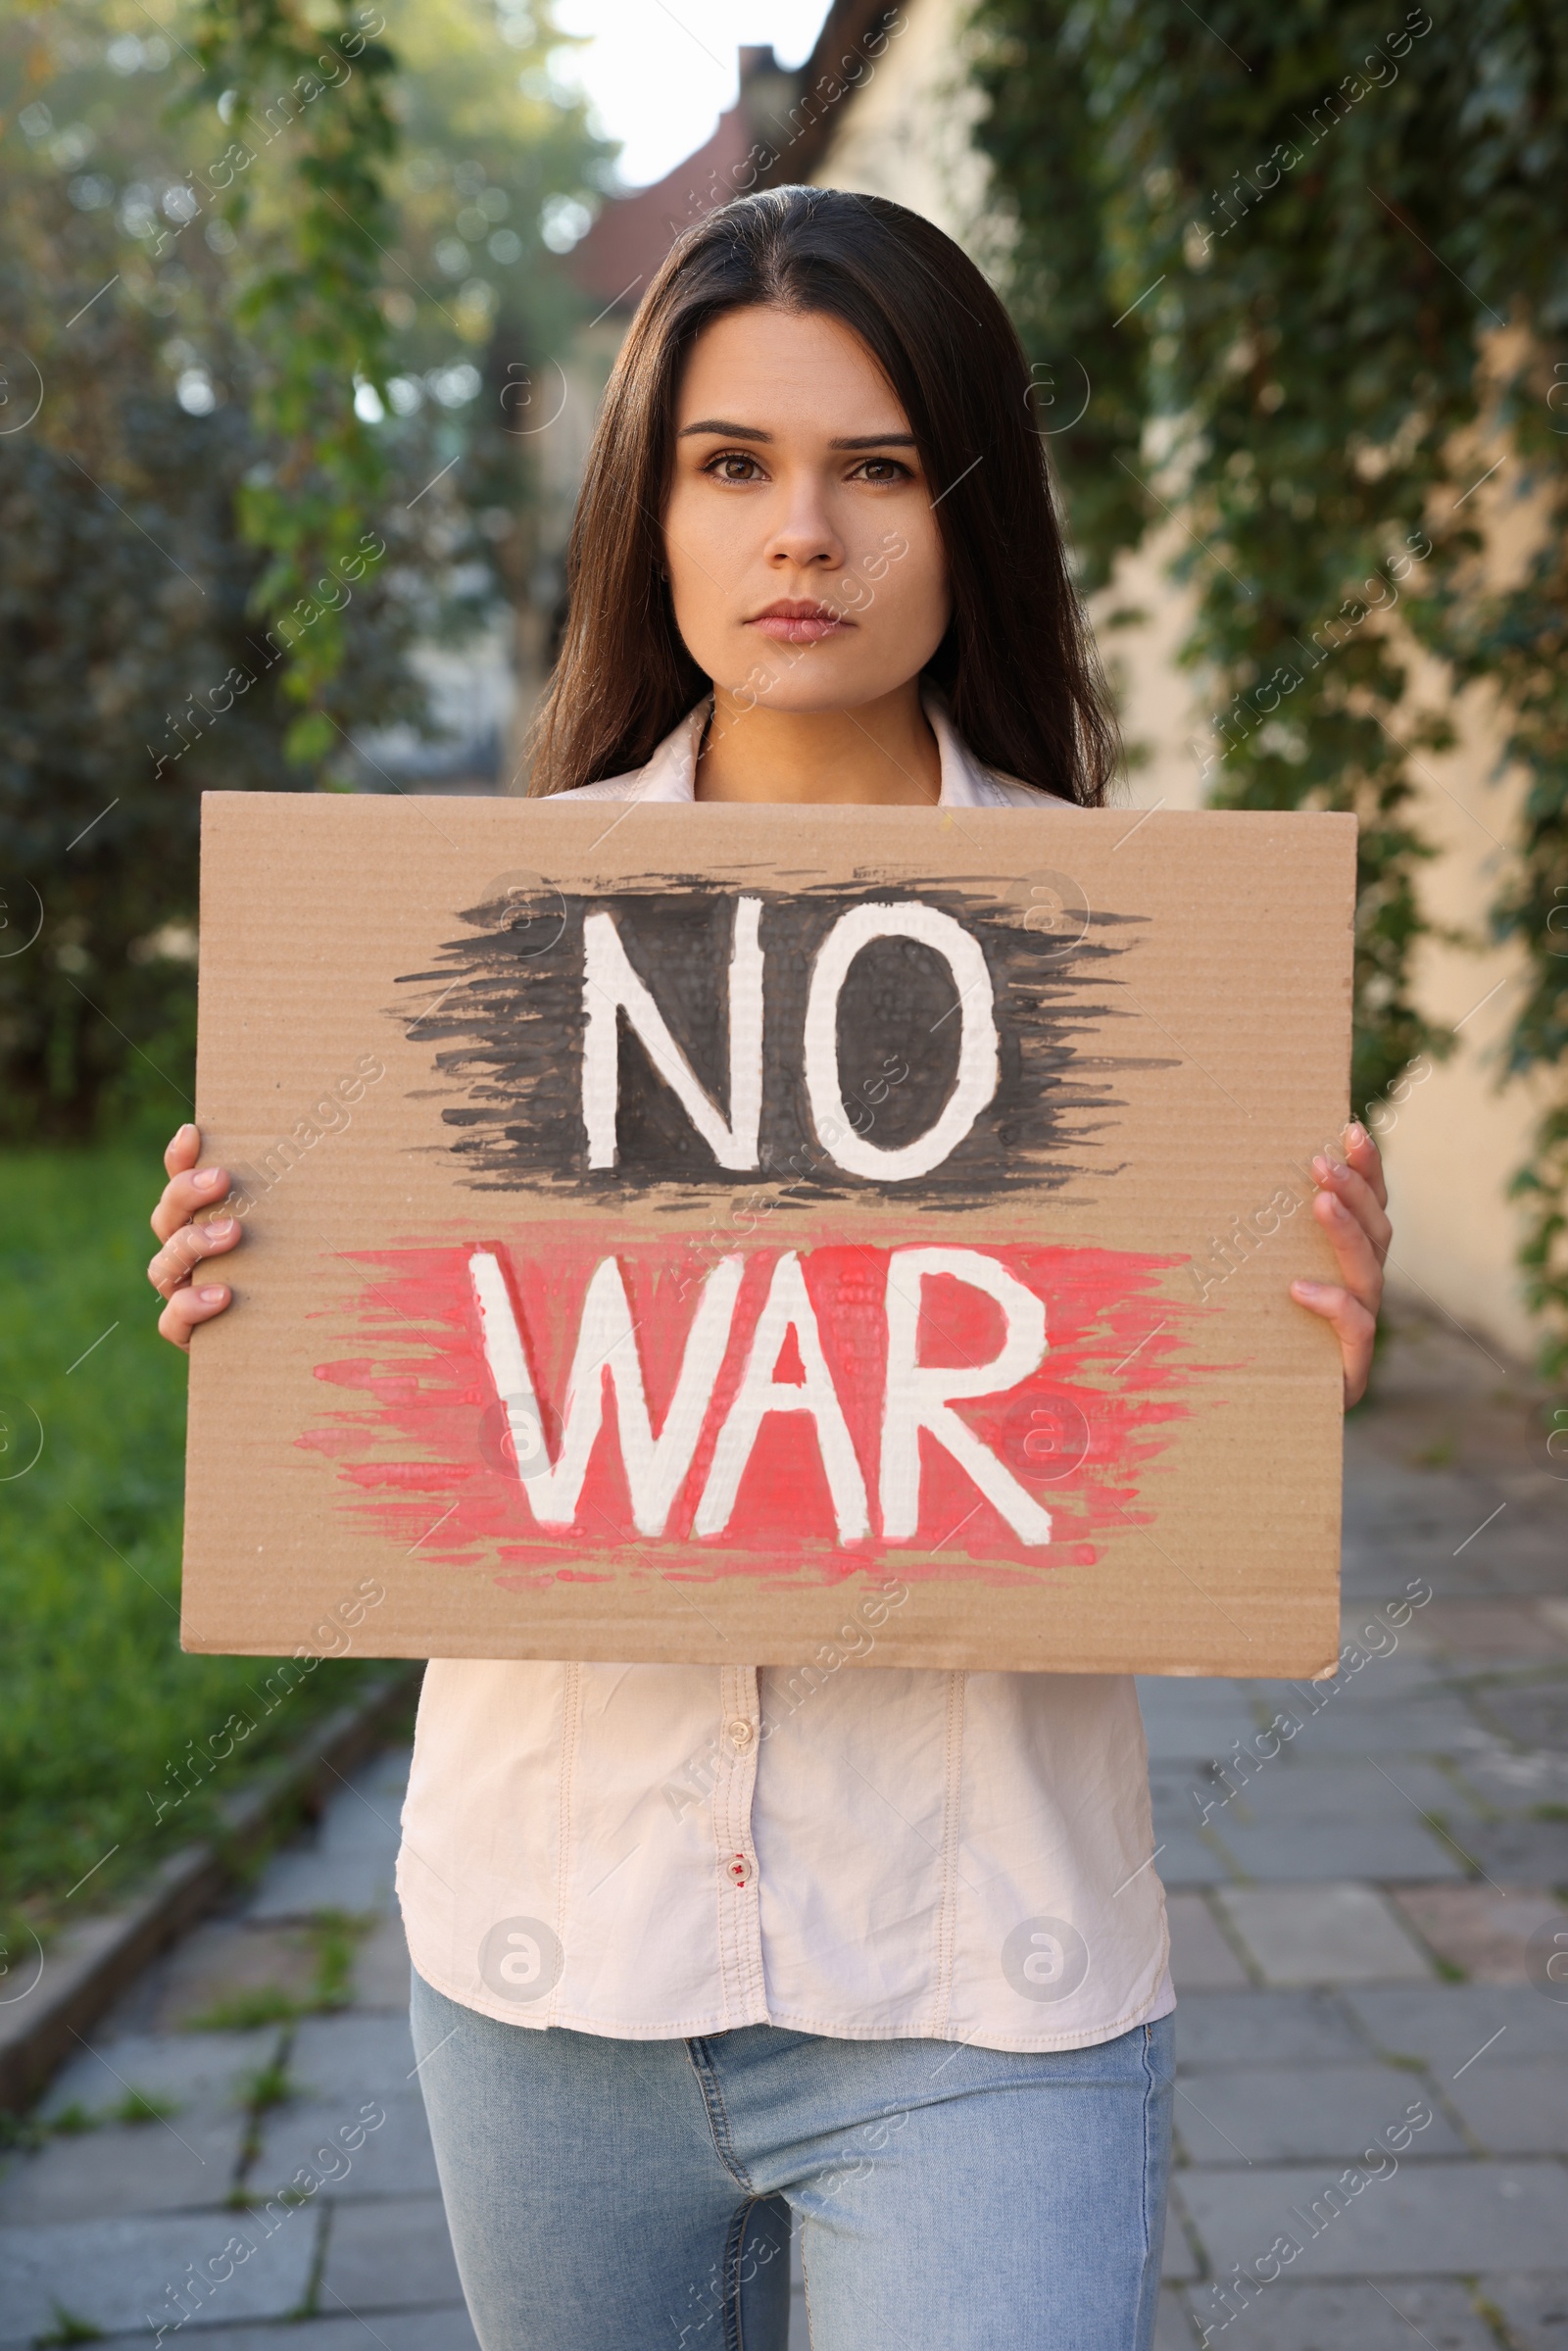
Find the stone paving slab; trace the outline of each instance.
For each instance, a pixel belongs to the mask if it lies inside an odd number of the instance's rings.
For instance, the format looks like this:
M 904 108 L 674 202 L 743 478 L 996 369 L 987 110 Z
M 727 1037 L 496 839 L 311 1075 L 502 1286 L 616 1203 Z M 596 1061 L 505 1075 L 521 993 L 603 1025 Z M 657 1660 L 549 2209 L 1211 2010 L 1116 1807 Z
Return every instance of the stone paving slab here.
M 305 1919 L 321 1912 L 341 1912 L 359 1916 L 388 1913 L 395 1899 L 392 1854 L 353 1849 L 345 1853 L 306 1850 L 284 1853 L 269 1869 L 244 1911 L 247 1918 L 257 1921 Z
M 306 2018 L 294 2029 L 289 2057 L 290 2075 L 302 2094 L 322 2105 L 336 2105 L 346 2113 L 368 2098 L 400 2099 L 417 2091 L 415 2055 L 406 2002 L 402 2012 L 360 2014 L 350 2012 Z
M 1176 2014 L 1176 2054 L 1179 2073 L 1245 2065 L 1311 2065 L 1365 2061 L 1371 2052 L 1369 2043 L 1342 2002 L 1328 1992 L 1264 1990 L 1234 1995 L 1198 1993 L 1179 1998 Z
M 1259 1727 L 1244 1687 L 1228 1681 L 1181 1677 L 1138 1677 L 1138 1688 L 1151 1761 L 1189 1760 L 1200 1762 L 1228 1753 L 1235 1740 L 1250 1740 Z
M 1487 2268 L 1544 2268 L 1568 2246 L 1568 2171 L 1543 2162 L 1406 2161 L 1390 2177 L 1370 2178 L 1363 2169 L 1359 2193 L 1348 2184 L 1354 2173 L 1332 2165 L 1182 2170 L 1175 2186 L 1219 2278 L 1237 2264 L 1254 2264 L 1282 2235 L 1301 2248 L 1291 2268 L 1293 2279 L 1478 2273 Z
M 400 1837 L 400 1815 L 408 1778 L 407 1750 L 385 1753 L 349 1777 L 324 1809 L 317 1832 L 316 1850 L 333 1855 L 361 1852 L 396 1855 Z
M 1200 2278 L 1203 2272 L 1197 2250 L 1177 2211 L 1166 2212 L 1166 2235 L 1159 2259 L 1159 2276 L 1170 2285 L 1184 2278 Z
M 292 2102 L 269 2117 L 249 2179 L 254 2184 L 283 2185 L 307 2164 L 329 2180 L 321 2193 L 335 2200 L 345 2196 L 406 2196 L 438 2192 L 439 2184 L 423 2103 L 416 2084 L 411 2094 L 393 2098 L 369 2089 L 366 2102 L 374 2109 L 366 2119 L 367 2134 L 361 2147 L 347 2147 L 339 2134 L 346 2121 L 353 2125 L 365 2112 L 365 2104 Z M 385 2119 L 374 2124 L 374 2113 Z
M 1556 1821 L 1518 1820 L 1489 1823 L 1467 1823 L 1457 1831 L 1459 1842 L 1487 1877 L 1504 1884 L 1515 1881 L 1568 1885 L 1568 1823 Z
M 1358 1668 L 1352 1661 L 1325 1680 L 1304 1684 L 1275 1679 L 1255 1681 L 1249 1686 L 1256 1703 L 1271 1715 L 1277 1708 L 1320 1720 L 1355 1706 L 1437 1697 L 1449 1689 L 1453 1677 L 1442 1663 L 1418 1654 L 1408 1637 L 1415 1615 L 1403 1627 L 1396 1626 L 1378 1604 L 1345 1602 L 1342 1611 L 1342 1646 L 1361 1651 L 1364 1661 Z
M 1497 2337 L 1475 2309 L 1469 2291 L 1458 2282 L 1390 2279 L 1384 2285 L 1297 2286 L 1280 2279 L 1244 2307 L 1241 2314 L 1222 2327 L 1223 2312 L 1210 2318 L 1211 2341 L 1239 2351 L 1415 2351 L 1423 2339 L 1433 2351 L 1497 2351 Z M 1200 2292 L 1190 2299 L 1200 2314 L 1212 2311 Z M 1191 2328 L 1183 2344 L 1186 2351 L 1200 2339 Z
M 1501 2058 L 1505 2040 L 1457 2080 L 1446 2084 L 1446 2095 L 1484 2151 L 1497 2155 L 1568 2154 L 1568 2049 L 1561 2058 L 1510 2063 Z
M 131 2129 L 111 2127 L 50 2140 L 43 2147 L 10 2156 L 0 2177 L 0 2229 L 18 2229 L 208 2206 L 220 2207 L 238 2176 L 245 2121 L 237 2109 L 226 2121 L 203 2124 L 181 2114 L 167 2127 L 149 2122 Z
M 1438 1661 L 1449 1660 L 1492 1667 L 1513 1663 L 1533 1668 L 1544 1653 L 1554 1657 L 1568 1655 L 1568 1642 L 1546 1597 L 1456 1596 L 1445 1592 L 1414 1618 L 1404 1637 Z M 1531 1578 L 1533 1585 L 1548 1593 L 1561 1589 L 1560 1560 L 1555 1572 Z
M 114 2104 L 129 2086 L 174 2100 L 183 2114 L 195 2120 L 217 2120 L 238 2110 L 245 2079 L 275 2056 L 280 2042 L 275 2027 L 251 2032 L 190 2035 L 147 2034 L 100 2035 L 98 2044 L 85 2048 L 57 2075 L 38 2110 L 45 2121 L 76 2103 L 93 2112 Z
M 1436 1613 L 1458 1604 L 1479 1616 L 1487 1606 L 1521 1619 L 1530 1655 L 1540 1655 L 1531 1603 L 1537 1594 L 1555 1590 L 1549 1549 L 1534 1537 L 1512 1550 L 1518 1577 L 1503 1570 L 1494 1529 L 1467 1552 L 1462 1547 L 1497 1502 L 1496 1489 L 1470 1501 L 1376 1530 L 1364 1530 L 1354 1546 L 1345 1596 L 1375 1606 L 1379 1594 L 1408 1590 L 1417 1579 L 1434 1594 L 1406 1631 L 1428 1630 Z
M 1156 1810 L 1165 1809 L 1175 1826 L 1178 1822 L 1198 1828 L 1200 1801 L 1225 1792 L 1218 1779 L 1218 1769 L 1229 1749 L 1220 1749 L 1216 1755 L 1201 1758 L 1186 1757 L 1150 1758 L 1149 1773 L 1150 1797 Z
M 1427 1824 L 1426 1813 L 1453 1823 L 1461 1842 L 1482 1834 L 1481 1800 L 1421 1755 L 1392 1753 L 1388 1764 L 1348 1755 L 1307 1759 L 1294 1746 L 1260 1758 L 1251 1750 L 1210 1758 L 1205 1764 L 1168 1760 L 1152 1766 L 1151 1788 L 1160 1872 L 1168 1884 L 1216 1883 L 1226 1876 L 1295 1882 L 1353 1878 L 1383 1882 L 1461 1879 L 1465 1871 L 1451 1844 Z M 1471 1724 L 1471 1735 L 1480 1741 L 1488 1736 Z
M 1381 1766 L 1377 1756 L 1303 1758 L 1285 1749 L 1264 1761 L 1253 1755 L 1221 1757 L 1202 1764 L 1168 1762 L 1151 1767 L 1151 1800 L 1161 1832 L 1212 1833 L 1229 1847 L 1240 1834 L 1258 1825 L 1279 1838 L 1325 1830 L 1353 1835 L 1357 1829 L 1396 1839 L 1394 1859 L 1400 1867 L 1407 1851 L 1433 1854 L 1424 1816 L 1431 1813 L 1460 1831 L 1501 1815 L 1526 1816 L 1537 1799 L 1533 1788 L 1486 1792 L 1420 1757 L 1396 1755 Z M 1446 1876 L 1451 1866 L 1448 1848 L 1439 1839 L 1433 1878 Z
M 349 2310 L 373 2312 L 416 2303 L 442 2304 L 461 2297 L 461 2288 L 440 2195 L 342 2203 L 334 2208 L 323 2276 L 323 2294 L 339 2299 Z
M 1509 1814 L 1543 1802 L 1568 1803 L 1568 1754 L 1546 1749 L 1519 1749 L 1490 1738 L 1485 1746 L 1468 1751 L 1462 1760 L 1465 1780 L 1485 1803 Z
M 1460 1569 L 1453 1566 L 1459 1544 L 1495 1501 L 1495 1495 L 1477 1489 L 1468 1498 L 1449 1491 L 1445 1494 L 1438 1479 L 1412 1476 L 1385 1463 L 1379 1466 L 1377 1496 L 1370 1507 L 1358 1496 L 1347 1510 L 1346 1563 L 1352 1591 L 1359 1596 L 1366 1577 L 1374 1578 L 1378 1591 L 1401 1591 L 1417 1576 L 1440 1594 L 1454 1589 L 1468 1593 L 1490 1587 L 1486 1550 L 1472 1551 Z
M 310 1995 L 318 1970 L 318 1955 L 310 1934 L 297 1923 L 251 1923 L 235 1917 L 204 1921 L 131 1994 L 140 2027 L 150 2033 L 164 2034 L 201 2028 L 214 2012 L 246 1995 L 270 1990 L 305 2001 Z
M 1451 1751 L 1481 1729 L 1462 1693 L 1435 1680 L 1416 1690 L 1401 1690 L 1391 1680 L 1398 1659 L 1371 1663 L 1358 1678 L 1315 1712 L 1295 1693 L 1283 1694 L 1267 1716 L 1269 1723 L 1279 1711 L 1301 1724 L 1288 1747 L 1294 1764 L 1345 1756 L 1435 1755 Z
M 1172 1977 L 1179 1998 L 1185 1991 L 1247 1989 L 1250 1984 L 1248 1973 L 1216 1921 L 1215 1913 L 1200 1892 L 1180 1891 L 1167 1894 L 1167 1917 L 1171 1943 L 1170 1962 Z
M 326 2317 L 289 2324 L 285 2328 L 244 2326 L 217 2329 L 191 2325 L 167 2341 L 180 2351 L 368 2351 L 374 2341 L 386 2351 L 480 2351 L 466 2307 L 461 2303 L 405 2313 L 377 2312 L 372 2334 L 364 2321 L 339 2307 Z M 138 2333 L 106 2338 L 101 2351 L 147 2351 L 152 2337 L 144 2327 Z
M 1201 2267 L 1193 2243 L 1177 2215 L 1173 2212 L 1168 2214 L 1162 2248 L 1161 2279 L 1166 2284 L 1197 2279 L 1201 2274 Z
M 1377 1583 L 1419 1571 L 1435 1595 L 1400 1635 L 1413 1653 L 1423 1655 L 1440 1667 L 1537 1668 L 1544 1655 L 1557 1662 L 1565 1655 L 1559 1629 L 1550 1616 L 1551 1594 L 1561 1591 L 1560 1563 L 1554 1563 L 1548 1551 L 1532 1559 L 1516 1585 L 1481 1566 L 1464 1573 L 1468 1560 L 1455 1565 L 1439 1555 L 1436 1537 L 1428 1544 L 1395 1545 Z
M 1562 1592 L 1561 1547 L 1553 1542 L 1552 1515 L 1561 1513 L 1563 1489 L 1560 1483 L 1535 1528 L 1528 1527 L 1517 1513 L 1525 1497 L 1517 1494 L 1509 1499 L 1509 1518 L 1497 1521 L 1487 1533 L 1481 1554 L 1462 1583 L 1450 1566 L 1437 1559 L 1426 1573 L 1446 1602 L 1476 1588 L 1495 1593 L 1494 1608 L 1527 1612 L 1529 1654 L 1538 1658 L 1560 1620 L 1554 1623 L 1551 1604 Z
M 268 2238 L 252 2216 L 209 2210 L 172 2217 L 126 2218 L 69 2226 L 0 2230 L 0 2346 L 23 2345 L 51 2327 L 58 2305 L 106 2333 L 140 2329 L 145 2343 L 147 2316 L 178 2315 L 171 2291 L 191 2263 L 201 2271 L 236 2237 L 255 2247 L 199 2306 L 209 2320 L 283 2319 L 303 2302 L 314 2265 L 318 2221 L 313 2211 L 295 2210 Z
M 1237 2068 L 1177 2084 L 1176 2127 L 1185 2157 L 1195 2165 L 1357 2157 L 1424 2095 L 1422 2082 L 1405 2069 L 1370 2062 L 1355 2066 Z M 1432 2112 L 1429 2100 L 1422 2109 L 1432 2117 L 1419 2135 L 1422 2160 L 1467 2152 L 1463 2141 L 1442 2112 Z M 1547 2152 L 1531 2144 L 1507 2152 Z
M 1358 1884 L 1326 1882 L 1313 1886 L 1232 1886 L 1214 1895 L 1231 1929 L 1254 1962 L 1265 1984 L 1282 1987 L 1331 1983 L 1425 1982 L 1431 1979 L 1431 1966 L 1394 1907 L 1375 1887 Z
M 380 1920 L 361 1943 L 354 1964 L 354 2004 L 356 2009 L 397 2011 L 407 2016 L 410 1996 L 411 1969 L 406 1937 L 400 1916 L 394 1914 Z
M 1167 2286 L 1160 2292 L 1152 2351 L 1193 2351 L 1196 2336 L 1179 2296 L 1173 2288 Z M 807 2351 L 804 2342 L 800 2351 Z
M 1477 2054 L 1485 2048 L 1509 2062 L 1561 2057 L 1568 2049 L 1568 2006 L 1543 1998 L 1531 1985 L 1429 1985 L 1402 1990 L 1379 1988 L 1351 1989 L 1345 1994 L 1345 2004 L 1376 2047 L 1389 2054 L 1418 2058 L 1430 2065 L 1440 2082 L 1455 2080 L 1461 2067 L 1484 2061 Z
M 1415 1753 L 1398 1758 L 1380 1771 L 1361 1757 L 1324 1758 L 1300 1754 L 1293 1744 L 1267 1763 L 1253 1764 L 1251 1777 L 1227 1807 L 1228 1816 L 1279 1826 L 1298 1823 L 1352 1825 L 1358 1819 L 1402 1824 L 1427 1812 L 1454 1812 L 1477 1817 L 1478 1811 L 1436 1764 Z
M 1568 2342 L 1568 2268 L 1552 2274 L 1521 2275 L 1489 2275 L 1481 2278 L 1479 2291 L 1483 2300 L 1501 2313 L 1515 2351 L 1563 2351 Z
M 1568 1673 L 1559 1671 L 1551 1676 L 1532 1680 L 1493 1681 L 1478 1690 L 1475 1701 L 1484 1715 L 1521 1747 L 1568 1751 Z
M 1240 1873 L 1251 1878 L 1279 1883 L 1327 1882 L 1353 1877 L 1386 1883 L 1396 1881 L 1425 1882 L 1448 1876 L 1458 1880 L 1465 1874 L 1451 1847 L 1436 1836 L 1415 1813 L 1378 1817 L 1379 1801 L 1375 1797 L 1369 1813 L 1335 1816 L 1326 1809 L 1320 1820 L 1242 1818 L 1236 1809 L 1209 1822 Z M 1459 1835 L 1465 1843 L 1475 1832 L 1468 1822 Z
M 1393 1888 L 1392 1899 L 1436 1955 L 1477 1983 L 1523 1984 L 1528 1980 L 1528 1949 L 1530 1937 L 1543 1926 L 1560 1926 L 1568 1932 L 1568 1910 L 1547 1887 L 1467 1885 Z
M 1156 1814 L 1155 1835 L 1158 1853 L 1154 1864 L 1166 1887 L 1218 1886 L 1229 1882 L 1234 1875 L 1234 1868 L 1219 1850 L 1187 1825 L 1185 1816 L 1178 1824 Z

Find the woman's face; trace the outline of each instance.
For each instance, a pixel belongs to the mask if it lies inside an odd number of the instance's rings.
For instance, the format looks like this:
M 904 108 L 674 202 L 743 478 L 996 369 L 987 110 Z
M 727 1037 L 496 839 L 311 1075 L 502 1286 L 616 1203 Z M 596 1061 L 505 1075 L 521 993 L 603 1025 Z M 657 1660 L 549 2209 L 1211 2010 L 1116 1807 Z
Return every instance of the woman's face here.
M 925 666 L 945 634 L 950 611 L 945 559 L 933 503 L 941 486 L 928 484 L 903 410 L 866 348 L 851 330 L 830 317 L 757 306 L 725 315 L 703 331 L 689 355 L 677 395 L 674 468 L 663 519 L 665 552 L 677 627 L 693 659 L 719 688 L 742 703 L 790 714 L 865 706 L 907 682 Z

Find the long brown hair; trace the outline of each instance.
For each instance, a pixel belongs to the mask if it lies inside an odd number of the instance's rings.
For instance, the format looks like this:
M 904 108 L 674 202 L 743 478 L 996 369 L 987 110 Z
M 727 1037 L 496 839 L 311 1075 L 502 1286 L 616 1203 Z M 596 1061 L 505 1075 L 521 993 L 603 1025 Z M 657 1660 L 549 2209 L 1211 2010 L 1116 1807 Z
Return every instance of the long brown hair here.
M 925 674 L 946 695 L 956 730 L 981 762 L 1081 805 L 1102 804 L 1119 750 L 1097 655 L 1070 576 L 1041 438 L 1033 424 L 1030 369 L 1004 307 L 976 266 L 932 222 L 885 198 L 794 185 L 743 196 L 680 235 L 638 308 L 604 400 L 579 499 L 568 557 L 568 616 L 559 661 L 536 726 L 531 791 L 550 795 L 639 766 L 710 685 L 681 642 L 662 571 L 662 516 L 672 464 L 674 404 L 683 361 L 702 329 L 724 313 L 762 304 L 834 317 L 860 337 L 899 397 L 932 483 L 949 568 L 953 620 Z

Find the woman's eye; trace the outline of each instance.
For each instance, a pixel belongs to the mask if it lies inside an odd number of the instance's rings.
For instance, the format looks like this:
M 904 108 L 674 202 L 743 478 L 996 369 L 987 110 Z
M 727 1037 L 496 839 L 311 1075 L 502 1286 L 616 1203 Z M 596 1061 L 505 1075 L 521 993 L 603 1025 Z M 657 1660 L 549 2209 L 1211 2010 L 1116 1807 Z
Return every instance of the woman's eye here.
M 890 458 L 868 458 L 857 470 L 858 476 L 876 484 L 896 483 L 913 478 L 909 467 Z
M 729 452 L 720 454 L 709 462 L 705 470 L 723 481 L 742 483 L 760 478 L 760 470 L 755 458 L 743 452 Z

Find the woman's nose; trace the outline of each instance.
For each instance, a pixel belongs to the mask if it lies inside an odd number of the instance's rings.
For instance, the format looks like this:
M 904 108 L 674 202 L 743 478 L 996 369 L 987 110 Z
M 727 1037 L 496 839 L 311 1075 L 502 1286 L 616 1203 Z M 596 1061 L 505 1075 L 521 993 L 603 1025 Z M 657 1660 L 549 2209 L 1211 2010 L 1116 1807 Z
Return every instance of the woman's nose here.
M 769 537 L 766 552 L 767 561 L 781 567 L 791 565 L 802 568 L 836 569 L 843 565 L 845 550 L 818 484 L 801 484 L 795 491 Z

